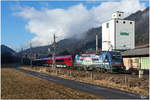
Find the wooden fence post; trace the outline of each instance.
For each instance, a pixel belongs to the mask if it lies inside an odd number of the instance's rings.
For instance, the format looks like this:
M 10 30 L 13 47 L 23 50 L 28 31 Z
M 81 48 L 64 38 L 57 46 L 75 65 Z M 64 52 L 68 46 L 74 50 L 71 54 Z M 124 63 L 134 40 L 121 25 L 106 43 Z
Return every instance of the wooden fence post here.
M 143 78 L 143 70 L 140 69 L 139 72 L 139 79 L 142 78 Z
M 93 71 L 91 71 L 91 80 L 93 80 Z
M 127 82 L 127 78 L 125 74 L 125 85 L 128 86 Z
M 72 71 L 70 67 L 70 76 L 72 76 Z

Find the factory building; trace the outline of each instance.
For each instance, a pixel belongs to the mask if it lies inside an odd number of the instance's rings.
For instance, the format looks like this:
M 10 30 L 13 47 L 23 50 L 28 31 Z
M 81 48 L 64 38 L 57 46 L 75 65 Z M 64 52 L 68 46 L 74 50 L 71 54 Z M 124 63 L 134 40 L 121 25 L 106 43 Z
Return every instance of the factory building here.
M 117 50 L 121 50 L 134 49 L 135 47 L 135 22 L 130 20 L 124 20 L 123 17 L 124 13 L 122 12 L 116 11 L 118 12 L 113 13 L 112 16 L 111 20 L 108 21 L 103 23 L 102 26 L 102 51 L 108 51 Z
M 143 70 L 144 72 L 144 73 L 148 71 L 149 71 L 150 66 L 149 55 L 149 45 L 149 44 L 142 47 L 130 50 L 129 50 L 122 52 L 121 52 L 123 59 L 124 65 L 126 68 L 126 70 L 130 70 L 128 69 L 132 68 L 140 70 Z

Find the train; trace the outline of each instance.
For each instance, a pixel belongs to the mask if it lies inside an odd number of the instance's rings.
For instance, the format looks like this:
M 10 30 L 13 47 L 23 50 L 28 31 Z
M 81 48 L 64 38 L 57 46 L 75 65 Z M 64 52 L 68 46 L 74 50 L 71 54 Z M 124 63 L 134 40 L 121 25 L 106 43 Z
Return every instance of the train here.
M 55 60 L 56 60 L 56 67 L 66 67 L 64 68 L 68 67 L 66 68 L 71 67 L 73 66 L 73 59 L 71 55 L 66 55 L 68 56 L 57 56 Z M 53 63 L 53 58 L 51 57 L 46 57 L 48 58 L 44 58 L 36 59 L 32 61 L 32 65 L 41 66 L 51 66 Z
M 104 51 L 99 54 L 92 53 L 90 54 L 83 54 L 72 56 L 73 55 L 61 56 L 57 56 L 56 59 L 56 67 L 61 67 L 61 68 L 63 67 L 68 69 L 75 68 L 81 68 L 85 70 L 94 70 L 104 72 L 121 72 L 126 69 L 125 68 L 123 63 L 123 59 L 120 53 L 121 52 L 115 51 Z M 51 66 L 53 63 L 53 58 L 51 57 L 46 58 L 36 59 L 32 61 L 32 64 L 38 66 Z

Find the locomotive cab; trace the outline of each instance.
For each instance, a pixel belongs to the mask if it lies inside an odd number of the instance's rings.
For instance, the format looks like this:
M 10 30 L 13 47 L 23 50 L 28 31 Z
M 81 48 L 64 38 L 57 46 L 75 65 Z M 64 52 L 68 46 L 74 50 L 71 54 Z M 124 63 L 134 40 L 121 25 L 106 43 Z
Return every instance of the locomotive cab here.
M 110 67 L 111 70 L 112 68 L 112 71 L 118 71 L 116 72 L 124 70 L 123 61 L 122 57 L 120 53 L 121 52 L 117 52 L 111 51 L 113 52 L 107 52 L 106 55 L 106 59 L 105 60 L 109 63 Z

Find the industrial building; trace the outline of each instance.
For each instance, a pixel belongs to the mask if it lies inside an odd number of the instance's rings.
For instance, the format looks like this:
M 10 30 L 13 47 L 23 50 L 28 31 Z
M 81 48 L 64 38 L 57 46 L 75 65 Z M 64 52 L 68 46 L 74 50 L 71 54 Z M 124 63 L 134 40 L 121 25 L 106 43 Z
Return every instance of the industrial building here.
M 112 16 L 111 20 L 107 21 L 102 24 L 102 51 L 108 51 L 117 50 L 121 50 L 134 49 L 135 47 L 135 22 L 130 20 L 124 20 L 123 17 L 124 13 L 122 12 L 116 11 L 118 12 L 113 13 Z
M 145 70 L 146 71 L 147 70 L 148 71 L 150 67 L 149 56 L 149 47 L 146 47 L 142 48 L 138 48 L 130 50 L 129 50 L 122 52 L 123 60 L 124 64 L 126 68 L 126 70 L 131 69 L 129 68 L 134 68 L 140 70 Z

